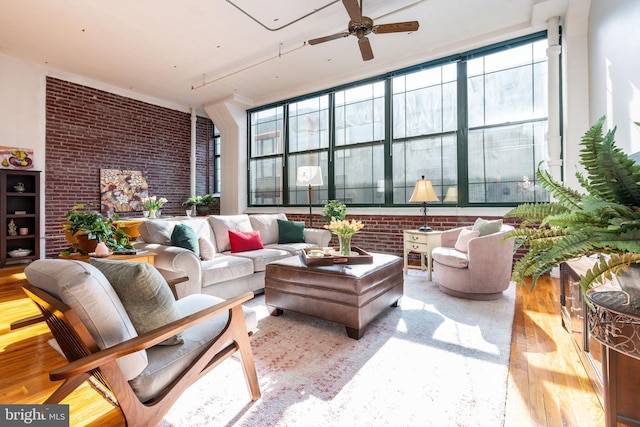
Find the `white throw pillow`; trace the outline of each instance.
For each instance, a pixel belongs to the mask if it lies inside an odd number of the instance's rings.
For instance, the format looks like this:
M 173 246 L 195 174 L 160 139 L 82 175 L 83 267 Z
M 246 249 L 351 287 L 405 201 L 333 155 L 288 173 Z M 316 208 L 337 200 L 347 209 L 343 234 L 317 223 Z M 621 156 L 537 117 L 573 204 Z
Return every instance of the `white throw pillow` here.
M 461 252 L 468 253 L 468 245 L 470 240 L 474 238 L 479 237 L 480 232 L 476 230 L 462 229 L 454 246 L 455 249 Z
M 200 237 L 199 240 L 200 256 L 202 260 L 210 260 L 214 258 L 216 252 L 212 242 L 208 238 Z

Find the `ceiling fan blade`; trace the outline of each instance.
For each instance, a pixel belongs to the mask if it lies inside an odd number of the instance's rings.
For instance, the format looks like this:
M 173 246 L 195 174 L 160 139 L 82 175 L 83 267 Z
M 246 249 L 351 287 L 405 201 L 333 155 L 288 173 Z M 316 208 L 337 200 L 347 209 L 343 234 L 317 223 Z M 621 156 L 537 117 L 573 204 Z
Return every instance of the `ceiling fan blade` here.
M 408 32 L 417 31 L 419 27 L 419 21 L 408 21 L 406 22 L 401 22 L 386 24 L 375 25 L 372 29 L 372 32 L 378 34 L 390 33 L 399 32 Z
M 349 15 L 351 20 L 354 22 L 360 23 L 362 20 L 362 15 L 360 7 L 357 0 L 342 0 L 343 4 Z
M 361 52 L 362 58 L 365 62 L 366 61 L 373 59 L 374 57 L 370 43 L 369 39 L 366 37 L 362 37 L 358 39 L 358 44 Z
M 340 33 L 339 33 L 323 37 L 312 39 L 308 41 L 309 46 L 310 45 L 314 45 L 325 42 L 349 36 L 351 34 L 348 32 L 342 32 Z

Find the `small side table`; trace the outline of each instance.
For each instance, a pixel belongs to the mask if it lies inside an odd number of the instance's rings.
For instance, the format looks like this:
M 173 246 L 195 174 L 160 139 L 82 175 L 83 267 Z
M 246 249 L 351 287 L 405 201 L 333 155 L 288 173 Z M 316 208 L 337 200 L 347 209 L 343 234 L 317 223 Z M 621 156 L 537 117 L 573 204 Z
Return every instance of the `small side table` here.
M 606 427 L 614 427 L 621 422 L 627 425 L 640 425 L 640 397 L 637 392 L 637 386 L 640 381 L 640 311 L 626 304 L 627 298 L 623 292 L 617 291 L 590 292 L 588 296 L 596 310 L 587 309 L 588 323 L 591 333 L 595 339 L 603 344 L 602 363 L 604 398 L 605 423 Z
M 415 230 L 403 230 L 404 260 L 404 272 L 406 273 L 408 269 L 419 269 L 428 272 L 428 280 L 432 281 L 432 257 L 431 253 L 434 248 L 441 246 L 441 231 L 430 231 L 426 232 Z M 413 266 L 409 266 L 408 261 L 408 254 L 411 252 L 420 253 L 420 267 Z M 425 257 L 427 262 L 425 263 Z

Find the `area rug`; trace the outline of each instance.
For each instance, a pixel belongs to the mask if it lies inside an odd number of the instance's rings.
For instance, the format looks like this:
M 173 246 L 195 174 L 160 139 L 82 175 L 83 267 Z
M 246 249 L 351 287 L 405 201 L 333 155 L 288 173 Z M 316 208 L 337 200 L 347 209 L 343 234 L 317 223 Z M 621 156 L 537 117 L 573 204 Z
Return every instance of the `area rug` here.
M 256 402 L 251 402 L 239 362 L 236 358 L 230 358 L 188 389 L 163 419 L 160 426 L 401 426 L 503 426 L 515 293 L 515 284 L 511 285 L 502 299 L 494 301 L 472 301 L 449 296 L 439 291 L 436 284 L 428 281 L 425 273 L 411 270 L 405 277 L 405 292 L 398 308 L 390 308 L 370 324 L 361 340 L 349 339 L 343 326 L 286 311 L 279 317 L 269 317 L 262 295 L 248 303 L 258 312 L 258 330 L 251 341 L 262 395 Z

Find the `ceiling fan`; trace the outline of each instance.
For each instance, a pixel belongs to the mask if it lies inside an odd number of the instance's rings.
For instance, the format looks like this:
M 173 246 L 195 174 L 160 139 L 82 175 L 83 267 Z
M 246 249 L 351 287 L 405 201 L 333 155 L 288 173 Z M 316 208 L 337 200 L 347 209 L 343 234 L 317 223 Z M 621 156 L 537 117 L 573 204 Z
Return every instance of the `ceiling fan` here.
M 362 0 L 358 6 L 358 0 L 342 0 L 344 6 L 350 18 L 347 31 L 327 36 L 314 39 L 308 41 L 309 45 L 313 45 L 352 35 L 356 36 L 363 60 L 366 61 L 373 59 L 374 57 L 369 40 L 366 36 L 370 33 L 379 34 L 399 32 L 410 32 L 418 30 L 419 26 L 419 21 L 412 21 L 375 25 L 372 19 L 362 15 Z

